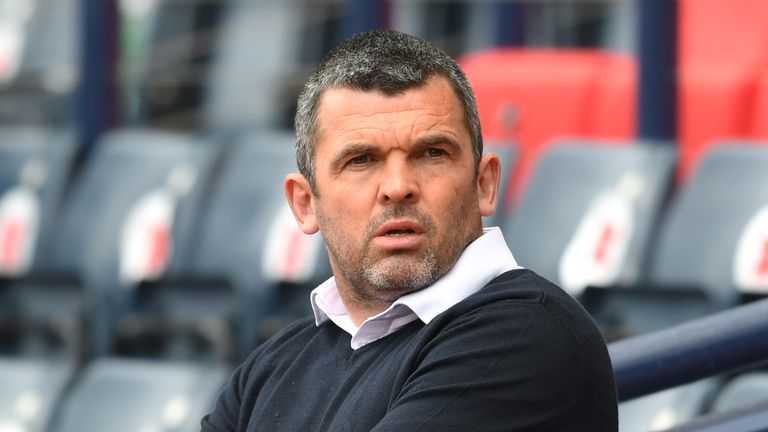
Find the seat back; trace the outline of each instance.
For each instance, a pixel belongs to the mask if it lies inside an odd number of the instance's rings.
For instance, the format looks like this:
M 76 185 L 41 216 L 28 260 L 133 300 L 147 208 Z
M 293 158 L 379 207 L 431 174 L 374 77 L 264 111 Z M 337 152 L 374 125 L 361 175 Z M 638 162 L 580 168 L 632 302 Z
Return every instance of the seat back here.
M 0 357 L 0 423 L 5 429 L 15 431 L 41 432 L 46 431 L 60 399 L 69 383 L 74 375 L 74 364 L 66 361 L 5 357 Z
M 18 125 L 22 124 L 33 125 L 45 124 L 66 125 L 72 123 L 74 91 L 78 82 L 78 68 L 81 28 L 79 3 L 75 0 L 28 0 L 20 7 L 4 7 L 3 16 L 4 35 L 8 38 L 0 55 L 0 84 L 0 123 Z
M 601 145 L 594 142 L 572 142 L 568 145 L 553 146 L 541 159 L 519 206 L 511 217 L 502 225 L 508 242 L 519 263 L 560 284 L 573 294 L 579 294 L 587 285 L 606 285 L 631 282 L 638 278 L 644 260 L 649 238 L 667 193 L 674 163 L 674 150 L 668 146 L 647 143 L 623 146 Z
M 181 134 L 143 130 L 121 130 L 109 134 L 102 139 L 81 175 L 76 179 L 61 218 L 53 244 L 52 264 L 56 269 L 71 270 L 80 273 L 90 282 L 105 286 L 130 285 L 142 279 L 160 275 L 175 265 L 175 257 L 179 252 L 174 247 L 172 234 L 189 232 L 188 225 L 192 223 L 217 149 L 209 143 Z M 162 222 L 168 222 L 169 226 L 162 226 Z
M 66 131 L 56 131 L 37 128 L 15 127 L 2 127 L 0 131 L 0 275 L 18 277 L 44 262 L 50 230 L 56 222 L 58 207 L 75 148 L 73 135 Z
M 680 0 L 679 5 L 678 59 L 679 77 L 679 102 L 678 125 L 680 156 L 680 174 L 689 179 L 701 157 L 707 154 L 710 147 L 719 141 L 748 136 L 759 121 L 749 121 L 758 113 L 754 104 L 759 95 L 760 77 L 768 63 L 768 26 L 764 25 L 768 17 L 768 4 L 761 0 L 710 0 L 705 2 L 694 0 Z M 723 31 L 712 32 L 713 27 Z
M 50 244 L 49 273 L 78 277 L 85 288 L 83 307 L 89 321 L 90 341 L 94 353 L 101 354 L 107 351 L 114 321 L 132 306 L 135 293 L 133 289 L 140 281 L 159 278 L 177 267 L 179 252 L 186 243 L 180 234 L 188 233 L 198 211 L 209 171 L 217 150 L 213 145 L 185 135 L 145 130 L 119 130 L 111 133 L 103 138 L 78 178 L 74 181 Z M 56 296 L 41 295 L 34 297 L 35 309 L 57 311 L 64 305 Z M 57 286 L 38 285 L 37 289 L 56 292 Z M 43 305 L 48 298 L 57 303 Z
M 712 404 L 712 411 L 716 413 L 722 413 L 751 406 L 760 403 L 768 402 L 768 372 L 761 370 L 759 371 L 753 371 L 738 375 L 727 382 L 719 391 Z
M 51 427 L 51 432 L 128 432 L 156 430 L 175 431 L 199 430 L 199 421 L 212 407 L 216 396 L 227 376 L 227 371 L 219 367 L 179 363 L 166 363 L 106 358 L 94 362 L 85 368 L 73 389 L 64 402 L 59 417 Z
M 731 305 L 738 301 L 739 289 L 748 292 L 768 292 L 768 147 L 735 142 L 726 145 L 720 145 L 713 148 L 697 167 L 690 182 L 679 192 L 661 229 L 657 246 L 652 258 L 649 274 L 652 283 L 665 285 L 695 285 L 704 289 L 719 306 Z

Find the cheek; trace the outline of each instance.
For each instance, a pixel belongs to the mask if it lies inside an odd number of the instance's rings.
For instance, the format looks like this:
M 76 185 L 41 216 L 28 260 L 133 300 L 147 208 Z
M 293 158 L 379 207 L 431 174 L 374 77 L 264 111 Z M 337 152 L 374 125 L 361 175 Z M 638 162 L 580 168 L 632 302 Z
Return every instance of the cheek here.
M 346 199 L 344 200 L 330 200 L 317 207 L 318 223 L 322 232 L 344 237 L 350 239 L 359 238 L 364 230 L 369 218 L 368 213 L 364 211 L 360 203 L 353 199 Z M 354 198 L 354 195 L 349 194 L 349 198 Z

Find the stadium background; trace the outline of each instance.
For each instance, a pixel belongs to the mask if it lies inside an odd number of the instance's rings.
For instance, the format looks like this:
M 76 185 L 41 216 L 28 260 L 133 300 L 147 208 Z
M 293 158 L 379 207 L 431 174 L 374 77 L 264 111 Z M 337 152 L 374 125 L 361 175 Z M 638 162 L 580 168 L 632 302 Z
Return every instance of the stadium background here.
M 476 92 L 488 150 L 500 152 L 506 164 L 502 208 L 488 224 L 501 226 L 518 261 L 567 287 L 597 319 L 610 341 L 663 328 L 760 299 L 768 288 L 768 141 L 768 2 L 757 0 L 539 0 L 518 1 L 294 0 L 0 0 L 0 295 L 0 432 L 62 431 L 192 431 L 231 369 L 255 346 L 287 322 L 307 312 L 306 292 L 330 273 L 321 239 L 298 234 L 282 200 L 281 177 L 293 169 L 291 127 L 297 92 L 312 67 L 341 39 L 369 28 L 394 28 L 425 38 L 460 60 Z M 768 399 L 768 377 L 758 366 L 745 373 L 722 375 L 622 404 L 622 431 L 660 429 Z

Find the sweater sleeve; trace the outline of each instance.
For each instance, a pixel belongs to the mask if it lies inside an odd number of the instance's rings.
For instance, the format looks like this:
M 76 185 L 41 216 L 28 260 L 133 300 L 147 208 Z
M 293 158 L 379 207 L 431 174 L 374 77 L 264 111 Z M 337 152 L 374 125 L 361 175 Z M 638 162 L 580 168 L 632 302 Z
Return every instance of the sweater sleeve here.
M 233 432 L 237 431 L 238 418 L 240 417 L 241 398 L 242 390 L 240 383 L 243 375 L 243 371 L 244 365 L 238 368 L 233 374 L 229 382 L 221 392 L 218 397 L 213 410 L 201 419 L 201 432 Z
M 607 356 L 599 347 L 604 345 L 601 340 L 593 345 L 579 343 L 562 322 L 540 303 L 498 302 L 478 309 L 450 322 L 424 348 L 398 396 L 392 402 L 386 416 L 374 427 L 374 432 L 395 431 L 463 431 L 472 430 L 495 431 L 616 431 L 616 402 L 611 373 Z M 604 385 L 585 384 L 590 380 L 601 380 Z

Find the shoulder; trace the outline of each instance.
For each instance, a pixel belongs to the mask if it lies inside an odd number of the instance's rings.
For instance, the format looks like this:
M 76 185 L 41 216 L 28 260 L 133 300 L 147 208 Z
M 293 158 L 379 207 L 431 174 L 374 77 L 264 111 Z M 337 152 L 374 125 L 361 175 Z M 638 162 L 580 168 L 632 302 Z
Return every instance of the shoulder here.
M 527 363 L 534 362 L 551 376 L 554 370 L 570 371 L 569 379 L 599 379 L 608 389 L 613 387 L 612 368 L 605 341 L 593 320 L 575 299 L 557 286 L 529 270 L 521 269 L 502 274 L 482 289 L 447 311 L 427 327 L 434 325 L 432 337 L 442 343 L 445 354 L 465 346 L 483 346 L 482 352 L 515 353 L 510 359 L 513 369 L 526 368 Z
M 463 316 L 478 317 L 486 316 L 514 325 L 519 325 L 521 320 L 551 321 L 565 330 L 577 339 L 600 336 L 594 323 L 587 313 L 575 299 L 556 285 L 527 269 L 518 269 L 502 273 L 480 290 L 444 312 L 443 320 L 449 322 L 455 320 L 461 320 Z
M 451 364 L 458 366 L 450 372 L 454 380 L 461 375 L 481 382 L 488 377 L 488 386 L 501 386 L 500 399 L 511 397 L 542 408 L 541 412 L 556 409 L 558 418 L 567 419 L 574 424 L 589 424 L 589 421 L 614 422 L 616 414 L 616 398 L 612 367 L 604 340 L 591 318 L 574 299 L 558 287 L 528 270 L 515 270 L 501 275 L 481 290 L 440 315 L 423 330 L 430 328 L 427 342 L 421 351 L 419 369 L 434 368 L 438 365 Z

